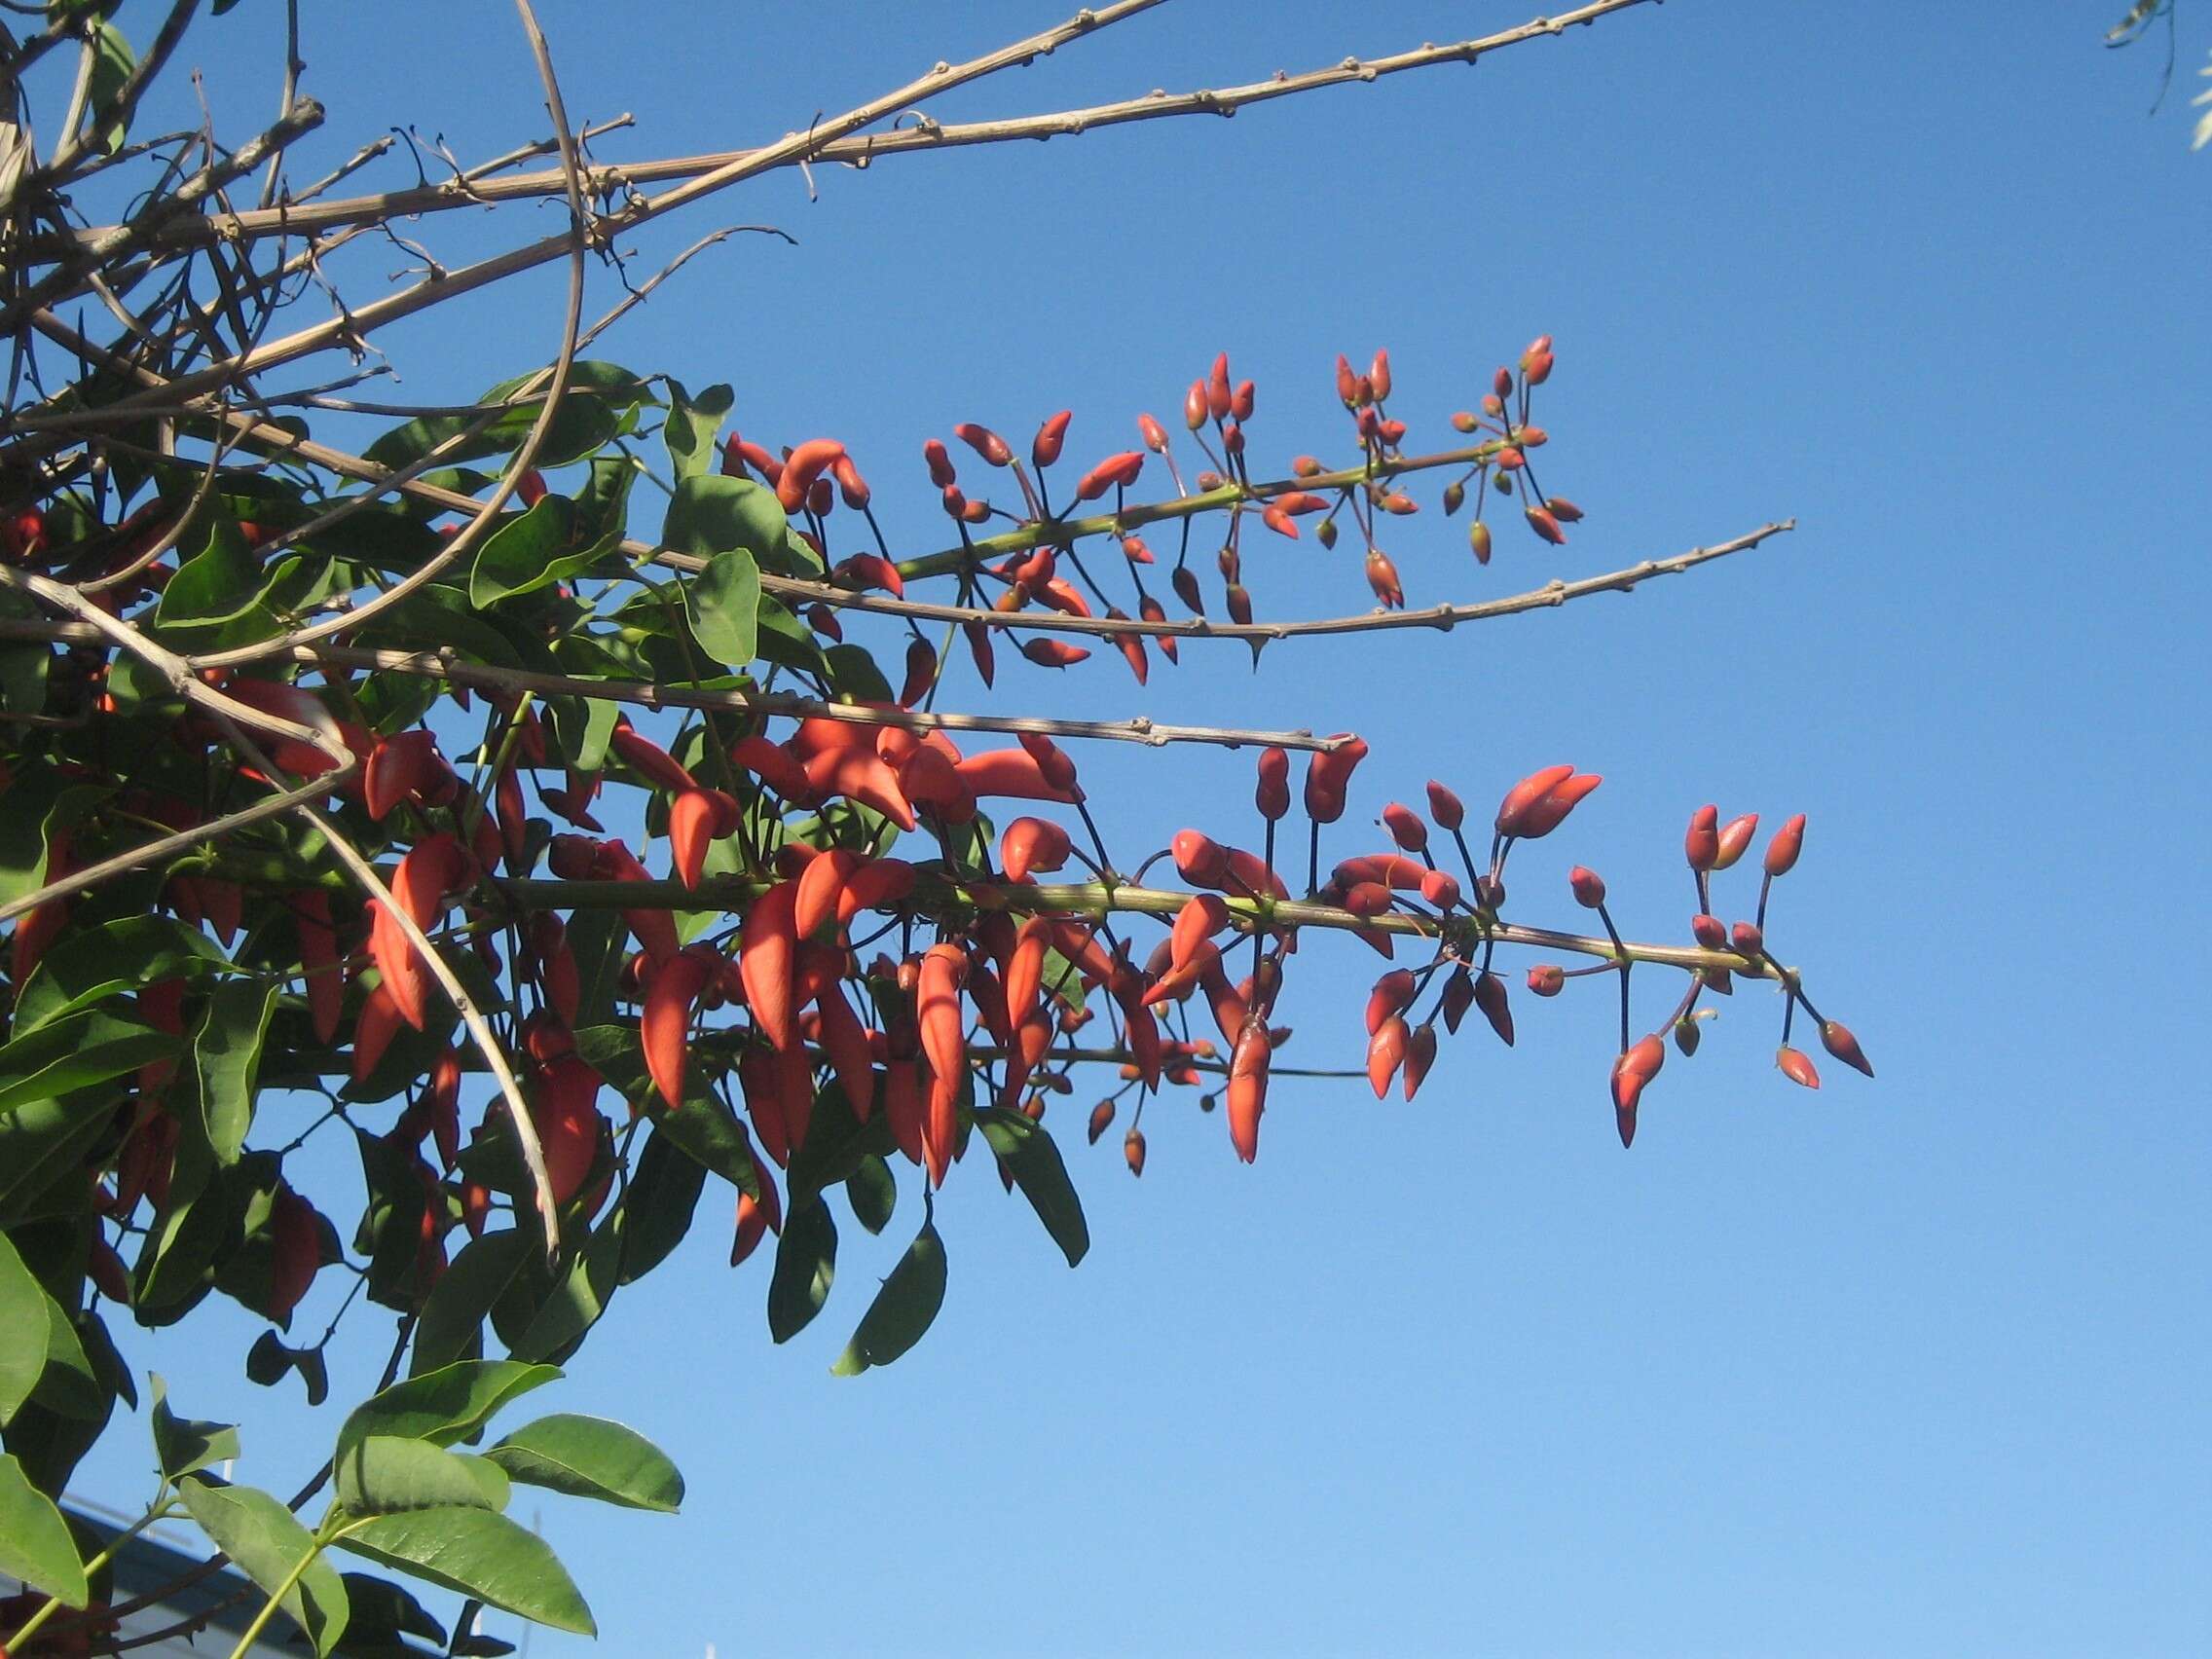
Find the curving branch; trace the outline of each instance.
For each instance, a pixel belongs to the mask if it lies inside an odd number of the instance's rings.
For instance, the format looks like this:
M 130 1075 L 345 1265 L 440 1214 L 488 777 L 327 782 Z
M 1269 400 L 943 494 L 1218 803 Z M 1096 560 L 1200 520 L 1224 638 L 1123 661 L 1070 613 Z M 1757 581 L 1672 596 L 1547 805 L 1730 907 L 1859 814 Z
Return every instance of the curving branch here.
M 1453 63 L 1472 64 L 1486 55 L 1531 40 L 1556 36 L 1645 0 L 1596 0 L 1480 38 L 1418 48 L 1365 59 L 1353 55 L 1320 68 L 1235 86 L 1170 93 L 1161 91 L 1107 103 L 1018 117 L 948 125 L 925 116 L 893 132 L 827 137 L 793 154 L 772 145 L 593 167 L 587 180 L 595 195 L 608 195 L 626 187 L 702 178 L 732 167 L 748 168 L 747 176 L 778 167 L 831 161 L 865 168 L 879 159 L 943 149 L 1078 135 L 1108 127 L 1193 116 L 1230 117 L 1241 108 L 1342 85 L 1369 83 L 1397 73 Z M 549 168 L 465 189 L 452 183 L 381 193 L 274 211 L 240 213 L 170 227 L 163 244 L 178 250 L 220 239 L 242 240 L 358 225 L 461 207 L 560 195 L 565 186 L 560 171 Z M 50 258 L 95 231 L 27 240 L 29 258 Z

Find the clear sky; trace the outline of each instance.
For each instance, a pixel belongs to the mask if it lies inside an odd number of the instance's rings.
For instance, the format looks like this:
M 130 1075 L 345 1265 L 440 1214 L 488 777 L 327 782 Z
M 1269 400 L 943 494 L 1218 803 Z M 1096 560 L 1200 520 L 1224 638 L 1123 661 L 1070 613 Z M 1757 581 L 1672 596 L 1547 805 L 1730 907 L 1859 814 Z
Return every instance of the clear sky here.
M 1138 689 L 1110 653 L 1066 677 L 1004 672 L 995 701 L 962 677 L 948 704 L 1358 730 L 1375 745 L 1331 857 L 1381 844 L 1367 817 L 1441 777 L 1484 810 L 1521 773 L 1566 758 L 1607 779 L 1565 830 L 1515 863 L 1520 918 L 1571 926 L 1566 866 L 1600 868 L 1632 935 L 1677 938 L 1690 908 L 1678 836 L 1696 804 L 1812 819 L 1770 934 L 1876 1064 L 1808 1095 L 1773 1069 L 1779 1004 L 1750 986 L 1652 1088 L 1630 1154 L 1610 1123 L 1610 992 L 1528 999 L 1510 1055 L 1471 1021 L 1412 1106 L 1349 1083 L 1277 1084 L 1255 1167 L 1181 1094 L 1153 1110 L 1143 1182 L 1080 1135 L 1088 1095 L 1052 1105 L 1095 1241 L 1075 1273 L 981 1163 L 961 1168 L 939 1204 L 951 1288 L 937 1327 L 897 1366 L 842 1382 L 828 1367 L 917 1218 L 912 1183 L 882 1239 L 845 1226 L 840 1281 L 816 1325 L 780 1349 L 764 1330 L 765 1253 L 733 1275 L 719 1198 L 674 1261 L 615 1303 L 546 1405 L 625 1419 L 671 1450 L 691 1482 L 681 1519 L 542 1508 L 615 1653 L 2170 1654 L 2212 1649 L 2212 1472 L 2201 1404 L 2212 1314 L 2204 819 L 2212 155 L 2191 158 L 2182 111 L 2204 42 L 2186 39 L 2173 100 L 2147 120 L 2163 44 L 2101 52 L 2120 0 L 1991 8 L 1677 0 L 1492 59 L 1198 121 L 843 169 L 778 173 L 639 240 L 639 270 L 717 223 L 776 223 L 800 245 L 741 237 L 693 264 L 600 349 L 631 367 L 737 387 L 736 425 L 769 444 L 832 432 L 862 460 L 903 552 L 942 539 L 918 446 L 972 418 L 1022 438 L 1052 409 L 1076 409 L 1071 454 L 1122 448 L 1220 349 L 1259 384 L 1258 455 L 1346 452 L 1329 366 L 1387 345 L 1418 444 L 1538 331 L 1557 335 L 1545 480 L 1590 512 L 1559 552 L 1504 521 L 1487 571 L 1433 507 L 1390 534 L 1411 602 L 1486 597 L 1798 518 L 1767 548 L 1634 594 L 1443 634 L 1208 649 Z M 544 19 L 575 117 L 639 116 L 603 160 L 757 142 L 1057 18 L 1053 4 L 595 7 L 545 0 Z M 940 116 L 1017 113 L 1301 68 L 1519 22 L 1514 6 L 1178 3 L 944 103 Z M 409 121 L 475 160 L 546 130 L 510 9 L 307 6 L 308 89 L 331 106 L 322 160 Z M 250 1322 L 210 1309 L 172 1334 L 129 1339 L 184 1411 L 252 1423 L 240 1477 L 294 1486 L 336 1425 L 240 1379 Z M 1251 837 L 1247 758 L 1103 746 L 1082 757 L 1115 850 L 1136 857 L 1186 825 Z M 463 397 L 545 359 L 560 293 L 549 277 L 391 333 L 407 398 Z M 1357 1064 L 1372 955 L 1346 940 L 1309 939 L 1285 993 L 1300 1064 Z M 1255 547 L 1247 577 L 1263 616 L 1362 609 L 1356 551 Z M 275 99 L 263 44 L 281 8 L 254 4 L 197 35 L 214 93 Z M 442 259 L 557 221 L 551 205 L 420 227 Z M 143 1490 L 144 1445 L 124 1435 L 84 1468 L 84 1490 L 124 1502 Z M 366 1387 L 390 1330 L 373 1313 L 333 1349 L 336 1397 Z M 379 251 L 354 298 L 406 257 Z M 585 1645 L 539 1630 L 538 1659 Z

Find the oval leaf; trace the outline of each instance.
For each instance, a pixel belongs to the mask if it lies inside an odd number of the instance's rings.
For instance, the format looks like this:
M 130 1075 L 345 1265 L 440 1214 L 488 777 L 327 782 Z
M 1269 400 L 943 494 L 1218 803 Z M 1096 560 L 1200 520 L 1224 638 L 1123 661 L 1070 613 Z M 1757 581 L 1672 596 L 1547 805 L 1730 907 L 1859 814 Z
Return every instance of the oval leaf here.
M 152 1399 L 151 1427 L 161 1474 L 172 1483 L 184 1475 L 238 1456 L 240 1449 L 237 1427 L 215 1422 L 177 1418 L 166 1405 L 165 1381 L 157 1374 L 151 1378 Z
M 800 1204 L 788 1217 L 779 1242 L 768 1292 L 767 1312 L 771 1336 L 779 1345 L 805 1328 L 825 1303 L 835 1273 L 836 1230 L 826 1205 L 817 1195 Z
M 403 1572 L 549 1627 L 589 1636 L 596 1636 L 596 1624 L 571 1579 L 545 1541 L 509 1519 L 482 1508 L 455 1507 L 375 1517 L 350 1526 L 338 1541 L 342 1547 Z
M 946 1283 L 946 1257 L 933 1221 L 928 1222 L 881 1288 L 845 1350 L 831 1367 L 835 1376 L 855 1376 L 873 1366 L 891 1363 L 909 1349 L 929 1328 L 941 1305 Z
M 309 1636 L 318 1655 L 327 1655 L 345 1631 L 350 1610 L 343 1583 L 308 1530 L 276 1497 L 257 1489 L 225 1485 L 204 1474 L 194 1474 L 179 1483 L 178 1493 L 192 1517 L 233 1563 L 270 1596 L 289 1580 L 294 1581 L 278 1602 L 283 1611 Z M 312 1556 L 313 1560 L 294 1578 L 295 1570 Z
M 334 1477 L 337 1499 L 346 1510 L 358 1515 L 377 1515 L 442 1507 L 494 1508 L 493 1496 L 469 1468 L 467 1460 L 420 1439 L 370 1433 L 356 1441 L 334 1463 Z
M 20 1580 L 74 1608 L 83 1609 L 90 1600 L 86 1578 L 70 1530 L 55 1503 L 32 1486 L 15 1456 L 0 1456 L 0 1576 Z
M 49 1349 L 49 1299 L 4 1234 L 0 1234 L 0 1426 L 7 1424 L 32 1393 L 45 1367 Z
M 355 1408 L 339 1430 L 337 1456 L 341 1460 L 355 1443 L 371 1434 L 396 1435 L 448 1446 L 468 1436 L 510 1400 L 563 1375 L 556 1367 L 504 1360 L 458 1362 L 395 1384 Z
M 558 1414 L 536 1419 L 504 1438 L 485 1456 L 517 1481 L 622 1506 L 674 1513 L 679 1507 L 684 1493 L 682 1478 L 671 1460 L 650 1442 L 621 1423 L 581 1415 Z
M 1089 1241 L 1086 1219 L 1056 1145 L 1043 1127 L 1019 1112 L 992 1106 L 976 1112 L 976 1121 L 991 1147 L 1001 1158 L 1072 1269 L 1088 1251 Z
M 734 668 L 751 663 L 757 649 L 760 590 L 757 567 L 752 555 L 740 549 L 714 554 L 704 571 L 683 588 L 693 633 L 700 646 L 718 662 Z

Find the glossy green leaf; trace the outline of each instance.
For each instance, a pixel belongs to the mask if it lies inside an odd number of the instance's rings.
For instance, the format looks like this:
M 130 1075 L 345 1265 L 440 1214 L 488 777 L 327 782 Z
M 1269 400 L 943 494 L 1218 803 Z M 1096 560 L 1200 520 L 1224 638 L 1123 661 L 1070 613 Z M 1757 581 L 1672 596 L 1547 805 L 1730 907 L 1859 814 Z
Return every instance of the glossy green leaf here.
M 715 463 L 719 431 L 735 399 L 731 387 L 722 383 L 703 388 L 694 398 L 680 382 L 668 380 L 671 401 L 662 435 L 677 482 L 710 472 Z
M 370 1434 L 357 1439 L 335 1460 L 333 1473 L 337 1500 L 348 1512 L 357 1515 L 385 1514 L 442 1507 L 492 1509 L 498 1506 L 463 1457 L 416 1438 Z
M 673 1462 L 648 1440 L 621 1423 L 569 1413 L 540 1418 L 503 1438 L 485 1455 L 519 1482 L 628 1507 L 675 1513 L 684 1493 L 683 1482 Z
M 5 1426 L 31 1394 L 45 1367 L 49 1346 L 49 1297 L 26 1267 L 12 1241 L 0 1233 L 0 1426 Z
M 18 1579 L 70 1607 L 82 1609 L 89 1604 L 89 1589 L 78 1551 L 65 1521 L 55 1503 L 31 1484 L 17 1456 L 0 1455 L 0 1577 Z
M 889 1364 L 903 1354 L 924 1335 L 941 1307 L 947 1276 L 945 1253 L 933 1222 L 929 1220 L 883 1284 L 849 1344 L 830 1368 L 835 1376 L 857 1375 L 873 1366 Z
M 240 1157 L 252 1120 L 258 1065 L 278 988 L 275 982 L 232 978 L 215 984 L 194 1044 L 200 1101 L 208 1143 L 218 1163 L 229 1164 Z
M 48 1325 L 46 1364 L 31 1398 L 56 1415 L 84 1421 L 103 1421 L 111 1409 L 113 1393 L 83 1344 L 74 1321 L 58 1302 L 48 1296 L 44 1299 Z
M 622 1254 L 618 1282 L 627 1285 L 645 1275 L 675 1249 L 689 1231 L 708 1172 L 702 1163 L 682 1150 L 665 1132 L 656 1129 L 639 1154 L 618 1210 Z
M 749 1142 L 739 1122 L 719 1100 L 704 1090 L 688 1095 L 681 1109 L 670 1111 L 645 1072 L 636 1027 L 613 1024 L 587 1025 L 576 1032 L 577 1051 L 616 1089 L 652 1120 L 657 1129 L 707 1169 L 758 1198 L 758 1177 L 747 1151 Z
M 780 1345 L 805 1328 L 824 1305 L 834 1277 L 837 1237 L 834 1223 L 822 1199 L 817 1196 L 798 1199 L 787 1215 L 778 1245 L 767 1297 L 767 1316 L 772 1339 Z
M 664 520 L 662 544 L 670 549 L 705 558 L 729 550 L 743 550 L 757 564 L 781 549 L 789 530 L 789 522 L 773 491 L 750 479 L 702 473 L 679 480 Z
M 993 1106 L 975 1113 L 976 1124 L 1007 1167 L 1072 1269 L 1088 1249 L 1088 1226 L 1079 1199 L 1051 1135 L 1020 1112 Z
M 704 571 L 683 587 L 694 637 L 713 661 L 731 667 L 744 667 L 756 653 L 761 597 L 757 565 L 751 554 L 739 549 L 713 554 Z
M 433 1287 L 417 1324 L 410 1374 L 418 1377 L 466 1357 L 490 1310 L 526 1262 L 542 1249 L 542 1240 L 534 1233 L 511 1229 L 490 1233 L 466 1245 L 453 1260 Z
M 226 967 L 226 960 L 204 933 L 167 916 L 136 915 L 117 918 L 92 928 L 74 930 L 46 953 L 18 992 L 13 1030 L 18 1037 L 58 1018 L 130 990 L 175 977 L 198 978 Z
M 561 1272 L 549 1294 L 510 1351 L 520 1360 L 538 1360 L 555 1353 L 583 1335 L 604 1311 L 616 1287 L 622 1257 L 622 1240 L 618 1230 L 608 1226 L 594 1233 Z
M 185 561 L 164 587 L 153 616 L 158 628 L 171 633 L 196 633 L 250 621 L 258 608 L 264 571 L 236 522 L 218 514 L 207 521 L 207 540 L 201 551 Z
M 564 496 L 547 495 L 529 510 L 509 521 L 485 540 L 470 571 L 469 591 L 470 603 L 485 608 L 507 597 L 530 593 L 569 578 L 598 562 L 610 548 L 601 540 L 579 540 L 576 505 Z
M 43 1197 L 68 1181 L 76 1181 L 79 1202 L 84 1189 L 78 1171 L 82 1160 L 107 1130 L 121 1089 L 93 1088 L 60 1098 L 35 1101 L 0 1115 L 0 1223 L 13 1224 Z
M 880 1235 L 894 1213 L 897 1198 L 897 1184 L 886 1159 L 871 1153 L 864 1156 L 845 1183 L 847 1197 L 857 1219 L 872 1235 Z
M 173 1482 L 182 1476 L 239 1456 L 241 1446 L 235 1425 L 177 1418 L 167 1405 L 165 1381 L 157 1374 L 151 1378 L 152 1407 L 149 1419 L 160 1470 L 165 1479 Z
M 394 1384 L 354 1409 L 338 1431 L 338 1453 L 342 1456 L 352 1444 L 372 1433 L 423 1439 L 443 1447 L 468 1437 L 512 1398 L 559 1378 L 562 1372 L 552 1366 L 505 1360 L 458 1362 Z
M 578 1590 L 549 1546 L 535 1534 L 505 1517 L 481 1508 L 454 1507 L 382 1516 L 354 1525 L 340 1538 L 340 1546 L 401 1571 L 540 1624 L 584 1635 L 596 1635 L 596 1625 Z
M 223 1484 L 203 1473 L 186 1476 L 177 1492 L 195 1522 L 266 1595 L 274 1595 L 289 1580 L 293 1581 L 278 1602 L 283 1611 L 311 1640 L 318 1656 L 328 1654 L 344 1633 L 350 1612 L 344 1584 L 308 1530 L 277 1498 L 257 1489 Z
M 132 1072 L 147 1061 L 173 1055 L 181 1047 L 179 1040 L 156 1031 L 139 1020 L 99 1009 L 89 1009 L 52 1021 L 0 1046 L 0 1115 L 34 1102 L 51 1099 Z

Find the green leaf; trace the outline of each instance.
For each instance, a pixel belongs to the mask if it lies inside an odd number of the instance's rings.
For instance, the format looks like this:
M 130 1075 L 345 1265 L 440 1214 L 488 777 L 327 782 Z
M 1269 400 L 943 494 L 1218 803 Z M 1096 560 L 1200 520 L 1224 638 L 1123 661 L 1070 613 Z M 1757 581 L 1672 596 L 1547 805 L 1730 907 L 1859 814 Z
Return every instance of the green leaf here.
M 646 398 L 646 385 L 628 370 L 605 361 L 579 360 L 571 365 L 567 394 L 536 459 L 540 467 L 561 467 L 601 448 L 621 426 L 623 416 Z M 439 416 L 415 419 L 381 435 L 365 453 L 367 458 L 388 467 L 402 467 L 420 460 L 450 440 L 454 445 L 439 457 L 450 465 L 503 454 L 518 448 L 534 424 L 544 399 L 541 392 L 501 412 L 481 433 L 461 438 L 479 415 Z M 489 389 L 478 401 L 479 409 L 505 404 L 531 377 L 520 377 Z
M 279 1600 L 279 1606 L 312 1641 L 318 1655 L 327 1655 L 344 1633 L 350 1610 L 343 1582 L 307 1529 L 276 1497 L 257 1489 L 223 1484 L 203 1473 L 187 1476 L 179 1485 L 178 1493 L 192 1517 L 217 1545 L 267 1595 L 274 1596 L 309 1557 L 314 1557 Z
M 705 570 L 683 587 L 694 635 L 702 648 L 718 663 L 740 668 L 754 659 L 757 645 L 757 626 L 761 601 L 758 569 L 752 555 L 740 549 L 713 554 Z
M 0 645 L 0 707 L 15 715 L 37 716 L 44 712 L 48 678 L 55 654 L 53 648 L 42 643 Z
M 629 1284 L 644 1276 L 667 1258 L 688 1232 L 708 1174 L 703 1164 L 683 1152 L 665 1132 L 656 1130 L 640 1153 L 618 1211 L 622 1255 L 618 1283 Z
M 858 1123 L 840 1088 L 833 1081 L 816 1093 L 802 1146 L 793 1155 L 786 1185 L 793 1206 L 851 1177 L 866 1155 L 887 1156 L 895 1147 L 886 1113 L 872 1112 L 866 1124 Z
M 600 1316 L 617 1285 L 622 1254 L 622 1240 L 618 1230 L 608 1226 L 596 1232 L 572 1258 L 511 1350 L 517 1359 L 537 1360 L 560 1350 L 583 1335 Z
M 110 23 L 102 19 L 92 29 L 93 59 L 89 85 L 87 113 L 95 119 L 115 101 L 135 66 L 135 57 L 125 36 Z M 127 122 L 115 120 L 92 135 L 92 148 L 99 154 L 112 155 L 121 148 L 127 136 Z
M 802 1331 L 825 1304 L 835 1273 L 836 1231 L 826 1204 L 817 1195 L 796 1203 L 787 1217 L 779 1242 L 767 1299 L 768 1323 L 773 1341 L 780 1344 Z
M 340 1546 L 401 1571 L 540 1624 L 587 1636 L 596 1635 L 596 1625 L 576 1587 L 548 1545 L 513 1521 L 481 1508 L 455 1507 L 383 1516 L 353 1525 L 339 1540 Z
M 662 435 L 677 482 L 709 472 L 716 459 L 716 442 L 721 425 L 734 401 L 734 392 L 728 385 L 719 384 L 705 388 L 693 398 L 680 382 L 668 379 L 671 403 Z
M 194 632 L 248 622 L 257 608 L 263 572 L 237 522 L 220 514 L 209 517 L 207 541 L 201 551 L 183 563 L 164 588 L 153 617 L 158 628 L 172 632 Z
M 133 915 L 74 932 L 48 951 L 20 989 L 15 1010 L 14 1034 L 19 1037 L 50 1021 L 128 991 L 176 977 L 197 978 L 228 965 L 207 935 L 166 916 Z
M 554 1366 L 504 1360 L 458 1362 L 390 1386 L 354 1409 L 338 1431 L 338 1456 L 342 1457 L 353 1444 L 370 1434 L 387 1434 L 425 1440 L 442 1447 L 471 1435 L 511 1399 L 562 1376 Z
M 94 1009 L 68 1015 L 0 1045 L 0 1115 L 134 1071 L 147 1061 L 173 1055 L 181 1047 L 179 1040 L 154 1030 L 135 1018 Z
M 976 1111 L 975 1122 L 1007 1167 L 1072 1269 L 1088 1251 L 1089 1241 L 1086 1218 L 1055 1143 L 1043 1127 L 1018 1111 L 994 1106 Z
M 732 549 L 751 553 L 756 563 L 767 560 L 782 548 L 790 526 L 773 491 L 750 479 L 704 474 L 680 479 L 664 520 L 662 542 L 669 549 L 705 558 Z
M 13 1243 L 0 1233 L 0 1427 L 7 1424 L 32 1393 L 45 1367 L 49 1349 L 49 1298 L 27 1268 Z
M 683 1481 L 672 1461 L 650 1442 L 623 1424 L 601 1419 L 573 1414 L 557 1414 L 535 1420 L 505 1437 L 485 1455 L 517 1481 L 622 1506 L 673 1513 L 679 1508 L 684 1493 Z
M 857 1219 L 870 1235 L 880 1235 L 894 1213 L 897 1198 L 896 1181 L 885 1159 L 872 1153 L 864 1156 L 858 1166 L 845 1182 L 846 1194 Z
M 720 1101 L 705 1091 L 689 1094 L 680 1110 L 670 1111 L 645 1071 L 636 1027 L 608 1023 L 584 1026 L 576 1032 L 576 1051 L 612 1087 L 652 1120 L 657 1129 L 704 1167 L 757 1198 L 759 1177 L 747 1151 L 749 1143 L 741 1124 Z M 589 918 L 579 913 L 578 929 Z
M 485 608 L 509 596 L 530 593 L 563 580 L 596 563 L 608 551 L 609 543 L 594 539 L 578 545 L 576 505 L 566 497 L 548 494 L 527 511 L 504 524 L 484 542 L 470 571 L 469 603 Z
M 361 1516 L 444 1507 L 490 1509 L 498 1507 L 465 1458 L 415 1438 L 369 1434 L 354 1442 L 333 1465 L 337 1500 L 348 1512 Z
M 185 1475 L 236 1457 L 240 1454 L 237 1427 L 211 1421 L 178 1419 L 166 1405 L 165 1381 L 157 1374 L 151 1377 L 152 1405 L 151 1427 L 160 1470 L 165 1480 L 174 1482 Z
M 855 1376 L 873 1366 L 889 1364 L 906 1352 L 929 1328 L 941 1305 L 946 1283 L 946 1260 L 940 1237 L 930 1220 L 896 1266 L 858 1327 L 850 1343 L 831 1367 L 833 1376 Z
M 447 1646 L 447 1633 L 413 1595 L 387 1579 L 360 1572 L 342 1572 L 341 1577 L 350 1605 L 346 1639 L 339 1652 L 387 1659 L 422 1651 L 404 1644 L 403 1637 L 421 1637 L 441 1650 Z
M 96 803 L 112 792 L 108 785 L 66 784 L 51 765 L 20 765 L 7 792 L 7 810 L 0 813 L 0 903 L 12 903 L 39 889 L 46 883 L 51 848 L 57 834 L 74 828 Z
M 256 1073 L 277 991 L 276 981 L 230 979 L 215 985 L 194 1045 L 201 1105 L 208 1141 L 219 1165 L 237 1161 L 253 1117 Z
M 84 1421 L 103 1421 L 111 1409 L 112 1395 L 85 1348 L 70 1314 L 50 1295 L 44 1301 L 48 1324 L 46 1366 L 32 1396 L 38 1404 L 58 1415 Z
M 81 1202 L 81 1161 L 108 1129 L 120 1090 L 89 1089 L 63 1098 L 35 1101 L 9 1113 L 0 1113 L 0 1222 L 13 1222 L 63 1181 L 76 1181 Z
M 411 1375 L 420 1376 L 465 1357 L 479 1336 L 484 1319 L 527 1260 L 542 1247 L 538 1237 L 516 1228 L 488 1234 L 470 1242 L 457 1255 L 432 1289 L 420 1316 L 414 1341 Z
M 18 1579 L 73 1608 L 83 1609 L 89 1603 L 89 1589 L 78 1552 L 66 1523 L 55 1503 L 32 1485 L 16 1456 L 0 1455 L 0 1577 Z

